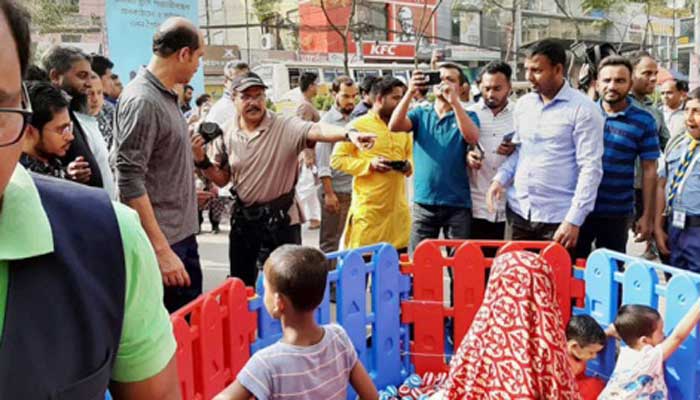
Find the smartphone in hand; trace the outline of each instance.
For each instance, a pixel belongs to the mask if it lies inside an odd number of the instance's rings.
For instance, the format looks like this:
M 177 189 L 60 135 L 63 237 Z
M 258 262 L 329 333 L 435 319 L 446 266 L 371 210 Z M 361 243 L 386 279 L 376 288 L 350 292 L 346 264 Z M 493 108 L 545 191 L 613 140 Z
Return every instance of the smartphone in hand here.
M 507 143 L 513 142 L 512 141 L 512 140 L 515 134 L 515 131 L 513 131 L 503 136 L 502 141 L 502 142 Z
M 382 163 L 397 171 L 404 171 L 407 165 L 407 161 L 405 160 L 388 160 L 390 161 L 385 161 Z
M 441 81 L 440 72 L 438 71 L 430 71 L 423 74 L 426 76 L 426 85 L 430 86 L 439 84 L 443 81 Z

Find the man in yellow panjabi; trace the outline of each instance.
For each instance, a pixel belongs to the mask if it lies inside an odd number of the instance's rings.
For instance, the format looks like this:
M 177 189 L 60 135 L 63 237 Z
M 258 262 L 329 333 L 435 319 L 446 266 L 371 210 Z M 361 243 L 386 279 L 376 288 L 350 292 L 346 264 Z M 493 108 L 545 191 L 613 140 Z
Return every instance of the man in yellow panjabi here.
M 412 140 L 409 133 L 401 132 L 391 132 L 387 126 L 392 114 L 405 92 L 406 86 L 399 80 L 392 77 L 385 77 L 376 82 L 372 87 L 371 94 L 374 100 L 373 108 L 365 115 L 350 122 L 351 128 L 364 132 L 374 133 L 377 137 L 374 147 L 369 150 L 359 151 L 349 143 L 337 143 L 331 158 L 331 167 L 354 176 L 352 199 L 345 230 L 345 248 L 355 248 L 387 241 L 400 251 L 407 248 L 409 241 L 411 220 L 407 199 L 405 177 L 410 176 L 413 171 L 411 160 L 412 154 Z

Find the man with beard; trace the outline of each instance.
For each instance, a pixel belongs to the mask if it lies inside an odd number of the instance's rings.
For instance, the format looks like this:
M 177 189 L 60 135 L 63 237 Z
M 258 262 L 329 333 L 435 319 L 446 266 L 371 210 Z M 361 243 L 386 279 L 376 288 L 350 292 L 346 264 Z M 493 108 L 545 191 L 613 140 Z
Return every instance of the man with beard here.
M 90 88 L 91 76 L 92 71 L 89 56 L 79 49 L 71 46 L 55 45 L 47 50 L 42 57 L 43 66 L 54 86 L 66 92 L 71 98 L 70 103 L 71 119 L 74 125 L 74 140 L 70 148 L 61 161 L 68 166 L 67 173 L 70 179 L 95 187 L 103 187 L 102 175 L 96 159 L 90 148 L 89 139 L 75 114 L 76 112 L 87 113 L 87 92 Z
M 353 176 L 330 167 L 330 157 L 334 146 L 330 143 L 317 143 L 316 148 L 316 159 L 319 177 L 322 183 L 320 195 L 322 207 L 321 223 L 319 241 L 320 249 L 325 253 L 337 251 L 351 202 Z M 350 116 L 354 108 L 358 92 L 358 88 L 349 76 L 340 76 L 332 83 L 332 93 L 336 101 L 330 110 L 321 118 L 322 122 L 342 127 L 350 121 Z
M 655 106 L 653 98 L 651 96 L 656 90 L 658 70 L 658 65 L 655 59 L 646 51 L 636 51 L 629 55 L 633 68 L 631 96 L 633 100 L 639 107 L 648 112 L 654 117 L 656 123 L 657 133 L 661 150 L 665 149 L 666 145 L 670 138 L 670 133 L 664 121 L 663 113 Z M 644 196 L 642 190 L 642 180 L 641 165 L 637 159 L 635 169 L 635 179 L 634 183 L 635 191 L 635 221 L 639 220 L 644 212 L 644 209 L 650 206 L 643 204 Z M 644 257 L 650 259 L 655 259 L 657 256 L 656 248 L 652 242 L 649 242 Z M 652 204 L 651 208 L 656 208 Z
M 486 239 L 503 240 L 505 231 L 505 199 L 499 201 L 494 213 L 489 212 L 486 202 L 486 195 L 491 182 L 496 173 L 505 160 L 515 149 L 512 138 L 514 132 L 513 119 L 514 103 L 510 102 L 509 97 L 511 90 L 511 79 L 512 69 L 507 63 L 500 61 L 494 61 L 485 66 L 480 73 L 480 91 L 482 95 L 480 101 L 467 109 L 477 114 L 480 124 L 480 131 L 478 145 L 472 148 L 468 155 L 469 171 L 469 180 L 471 192 L 473 217 L 470 237 L 476 239 Z
M 194 165 L 190 145 L 190 136 L 186 122 L 181 113 L 174 87 L 189 82 L 199 66 L 199 62 L 204 52 L 204 40 L 197 28 L 186 19 L 174 17 L 163 22 L 153 37 L 153 55 L 147 67 L 141 69 L 136 77 L 127 85 L 118 102 L 115 118 L 113 157 L 116 170 L 118 189 L 121 200 L 138 212 L 143 226 L 156 253 L 165 287 L 165 306 L 172 313 L 197 297 L 202 292 L 202 276 L 196 236 L 198 228 Z
M 33 113 L 30 123 L 26 130 L 22 148 L 20 162 L 26 169 L 37 173 L 60 178 L 65 178 L 65 170 L 59 159 L 67 152 L 74 138 L 73 133 L 73 127 L 68 110 L 68 102 L 62 92 L 47 82 L 33 81 L 26 86 Z
M 425 87 L 426 76 L 420 71 L 414 72 L 407 91 L 389 123 L 389 129 L 395 132 L 413 132 L 413 139 L 415 146 L 413 157 L 415 164 L 413 216 L 409 251 L 412 253 L 420 242 L 426 239 L 437 239 L 442 231 L 447 239 L 469 239 L 471 220 L 471 199 L 466 160 L 467 149 L 468 144 L 476 144 L 479 138 L 478 120 L 475 113 L 465 111 L 460 101 L 460 89 L 466 79 L 459 65 L 444 62 L 439 68 L 441 83 L 432 87 L 436 100 L 433 107 L 419 107 L 409 111 L 413 96 L 419 90 Z
M 515 143 L 521 145 L 503 164 L 494 178 L 487 194 L 487 202 L 490 212 L 495 212 L 497 201 L 501 199 L 507 187 L 507 238 L 511 240 L 553 240 L 573 250 L 578 240 L 580 227 L 594 207 L 597 190 L 602 176 L 603 132 L 604 122 L 600 112 L 592 101 L 584 94 L 572 88 L 565 79 L 566 51 L 556 40 L 546 39 L 537 43 L 531 47 L 525 62 L 526 77 L 533 86 L 534 91 L 520 98 L 514 110 Z
M 301 244 L 301 217 L 299 205 L 294 189 L 298 173 L 297 157 L 305 148 L 313 148 L 316 142 L 338 142 L 346 139 L 359 148 L 371 147 L 375 137 L 324 123 L 314 123 L 302 120 L 295 116 L 285 116 L 266 110 L 266 86 L 257 74 L 249 72 L 234 79 L 231 86 L 236 107 L 236 116 L 224 130 L 224 134 L 213 141 L 209 149 L 213 163 L 204 151 L 205 140 L 198 133 L 192 137 L 192 148 L 196 166 L 220 188 L 231 183 L 234 197 L 229 245 L 230 275 L 242 279 L 247 286 L 255 285 L 258 270 L 272 251 L 284 244 Z
M 369 151 L 359 151 L 349 144 L 344 143 L 336 145 L 331 158 L 331 167 L 354 176 L 352 199 L 344 235 L 344 248 L 356 248 L 381 242 L 388 242 L 400 251 L 405 252 L 409 243 L 410 221 L 410 213 L 407 201 L 405 177 L 412 175 L 413 169 L 411 164 L 412 152 L 412 140 L 407 132 L 391 133 L 388 125 L 391 117 L 406 91 L 406 85 L 397 79 L 387 76 L 376 81 L 371 88 L 372 109 L 365 115 L 353 120 L 349 126 L 360 131 L 371 132 L 377 135 L 375 146 Z
M 653 233 L 654 219 L 653 198 L 655 194 L 657 160 L 660 155 L 656 124 L 653 116 L 641 108 L 627 96 L 631 88 L 633 66 L 626 58 L 618 56 L 610 56 L 602 60 L 598 68 L 597 86 L 600 98 L 599 103 L 605 121 L 604 134 L 603 176 L 598 191 L 594 209 L 588 216 L 580 231 L 579 240 L 576 247 L 576 258 L 587 258 L 591 251 L 594 243 L 596 248 L 605 248 L 624 253 L 626 249 L 629 229 L 634 212 L 634 179 L 635 159 L 641 159 L 643 175 L 644 210 L 635 227 L 636 242 L 647 241 Z

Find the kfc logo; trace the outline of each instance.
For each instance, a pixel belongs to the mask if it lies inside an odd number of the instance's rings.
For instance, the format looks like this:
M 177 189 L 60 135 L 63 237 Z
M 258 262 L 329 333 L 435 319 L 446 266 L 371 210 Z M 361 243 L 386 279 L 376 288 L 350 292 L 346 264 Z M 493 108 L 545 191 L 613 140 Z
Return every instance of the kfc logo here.
M 363 42 L 363 53 L 367 58 L 388 59 L 409 59 L 415 57 L 415 48 L 413 44 L 407 44 L 395 42 Z
M 370 55 L 385 56 L 396 56 L 396 45 L 390 45 L 380 44 L 382 45 L 372 44 L 370 50 Z

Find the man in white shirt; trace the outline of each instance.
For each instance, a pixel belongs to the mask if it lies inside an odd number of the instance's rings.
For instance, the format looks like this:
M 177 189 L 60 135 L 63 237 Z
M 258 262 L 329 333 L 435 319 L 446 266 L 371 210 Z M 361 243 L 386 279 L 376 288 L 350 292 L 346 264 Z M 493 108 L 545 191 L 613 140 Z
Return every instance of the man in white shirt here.
M 663 103 L 662 110 L 665 123 L 669 130 L 670 136 L 674 137 L 685 132 L 685 113 L 684 94 L 687 94 L 688 88 L 687 82 L 675 80 L 665 80 L 661 85 L 661 98 Z
M 221 98 L 214 103 L 206 117 L 206 122 L 214 122 L 223 128 L 226 123 L 234 117 L 235 113 L 235 105 L 233 101 L 231 89 L 231 82 L 238 76 L 244 75 L 249 72 L 249 67 L 247 63 L 240 61 L 229 61 L 224 68 L 224 92 Z
M 471 236 L 474 239 L 487 239 L 500 240 L 504 239 L 505 223 L 505 198 L 499 200 L 495 212 L 489 212 L 486 200 L 486 195 L 490 185 L 500 166 L 515 149 L 512 139 L 514 130 L 513 121 L 513 114 L 514 104 L 509 101 L 508 97 L 511 92 L 511 81 L 512 69 L 506 62 L 494 61 L 485 66 L 480 73 L 480 85 L 481 99 L 466 110 L 476 112 L 480 122 L 480 134 L 478 145 L 468 153 L 469 179 L 471 190 L 473 213 Z

